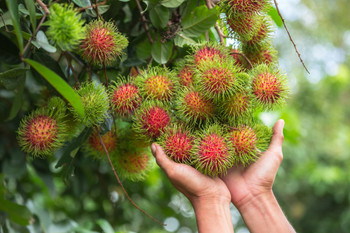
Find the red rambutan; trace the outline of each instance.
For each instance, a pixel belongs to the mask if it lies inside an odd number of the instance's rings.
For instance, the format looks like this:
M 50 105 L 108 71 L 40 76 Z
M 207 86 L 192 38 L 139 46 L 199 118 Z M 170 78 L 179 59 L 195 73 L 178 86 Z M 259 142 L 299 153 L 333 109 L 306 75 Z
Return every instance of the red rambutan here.
M 167 108 L 160 102 L 144 102 L 141 106 L 135 113 L 133 127 L 140 137 L 144 137 L 150 140 L 153 140 L 159 137 L 164 129 L 171 123 L 171 116 Z
M 99 135 L 100 133 L 98 130 L 94 130 L 88 139 L 85 147 L 87 151 L 97 158 L 101 158 L 105 156 L 105 151 L 102 145 L 101 144 Z M 116 151 L 117 147 L 118 138 L 116 134 L 114 129 L 112 129 L 101 137 L 104 144 L 109 154 Z
M 230 11 L 232 11 L 234 13 L 246 14 L 259 12 L 263 10 L 267 7 L 270 0 L 227 0 L 222 3 L 229 5 Z
M 189 86 L 193 84 L 193 73 L 192 69 L 188 66 L 186 65 L 180 70 L 178 74 L 179 80 L 180 86 L 191 87 Z
M 205 174 L 210 176 L 214 176 L 221 175 L 225 174 L 228 168 L 232 167 L 233 163 L 232 154 L 231 152 L 232 148 L 231 143 L 228 139 L 224 134 L 222 129 L 219 125 L 215 124 L 211 125 L 204 130 L 198 133 L 195 145 L 195 152 L 193 155 L 193 163 L 196 169 Z
M 194 137 L 191 133 L 190 130 L 186 129 L 182 126 L 173 125 L 166 128 L 161 136 L 158 140 L 158 142 L 162 147 L 169 158 L 176 162 L 181 163 L 190 164 L 190 159 L 194 144 Z
M 142 101 L 142 99 L 139 93 L 139 90 L 137 86 L 131 82 L 126 80 L 122 80 L 117 83 L 115 82 L 111 87 L 110 98 L 112 107 L 117 115 L 124 117 L 126 117 L 131 116 L 134 112 L 140 105 Z
M 239 92 L 235 93 L 231 96 L 228 97 L 224 100 L 219 102 L 219 107 L 218 107 L 220 114 L 220 116 L 226 119 L 230 122 L 245 122 L 250 120 L 252 110 L 251 101 L 251 97 L 247 92 L 243 91 L 244 92 Z
M 203 46 L 197 47 L 194 48 L 193 55 L 188 58 L 190 58 L 189 61 L 190 64 L 194 64 L 196 66 L 200 65 L 202 62 L 214 60 L 212 59 L 216 58 L 223 59 L 227 57 L 227 52 L 225 47 L 222 47 L 218 45 L 210 44 L 204 44 Z

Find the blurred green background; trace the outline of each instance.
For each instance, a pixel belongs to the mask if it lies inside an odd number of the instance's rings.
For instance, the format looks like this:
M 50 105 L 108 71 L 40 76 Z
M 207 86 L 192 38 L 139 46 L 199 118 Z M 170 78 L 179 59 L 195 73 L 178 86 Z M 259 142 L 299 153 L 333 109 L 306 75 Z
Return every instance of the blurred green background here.
M 285 120 L 284 160 L 275 181 L 274 191 L 285 213 L 298 233 L 350 232 L 350 65 L 350 0 L 288 0 L 279 2 L 280 9 L 310 74 L 304 70 L 284 29 L 277 28 L 274 42 L 279 52 L 280 65 L 287 74 L 291 90 L 291 95 L 286 106 L 282 111 L 262 114 L 261 118 L 271 126 L 279 117 Z M 157 219 L 165 222 L 167 226 L 163 227 L 152 221 L 131 205 L 127 200 L 112 174 L 107 163 L 91 162 L 91 159 L 82 157 L 74 161 L 75 171 L 67 183 L 62 177 L 62 171 L 54 168 L 57 158 L 46 160 L 25 158 L 17 145 L 15 134 L 21 115 L 12 120 L 5 122 L 11 103 L 9 99 L 13 93 L 0 88 L 0 118 L 2 122 L 0 128 L 0 218 L 1 232 L 116 232 L 173 232 L 184 233 L 197 232 L 193 210 L 186 198 L 175 190 L 159 168 L 155 168 L 145 181 L 135 183 L 124 180 L 125 187 L 135 202 Z M 236 233 L 248 232 L 237 210 L 232 205 L 231 210 Z M 10 219 L 21 220 L 31 216 L 31 225 L 24 228 Z M 30 102 L 26 100 L 24 108 L 28 110 Z M 17 206 L 14 202 L 25 205 L 27 209 Z M 4 202 L 3 195 L 12 202 Z M 9 209 L 15 210 L 10 213 L 5 211 Z M 31 88 L 36 88 L 34 83 Z

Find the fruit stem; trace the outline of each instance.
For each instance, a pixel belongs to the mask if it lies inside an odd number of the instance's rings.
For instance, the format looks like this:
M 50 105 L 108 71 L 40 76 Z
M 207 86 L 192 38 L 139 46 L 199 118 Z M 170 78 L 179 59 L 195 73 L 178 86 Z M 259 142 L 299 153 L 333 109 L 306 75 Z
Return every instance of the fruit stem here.
M 247 62 L 248 62 L 251 67 L 252 69 L 253 67 L 253 66 L 251 62 L 246 56 L 244 53 L 236 52 L 232 52 L 233 54 L 237 54 L 244 57 Z
M 145 211 L 136 205 L 130 197 L 124 187 L 116 172 L 114 167 L 111 161 L 109 154 L 107 150 L 100 134 L 97 135 L 99 135 L 99 139 L 102 146 L 107 156 L 107 158 L 111 167 L 118 182 L 127 198 L 131 203 L 134 206 L 140 211 L 150 218 L 151 219 L 156 222 L 163 226 L 167 225 L 165 224 L 160 222 L 150 215 Z
M 106 65 L 104 63 L 104 71 L 106 82 L 106 86 L 108 90 L 109 85 L 108 82 L 108 78 L 106 69 Z
M 139 12 L 140 12 L 141 20 L 143 24 L 143 26 L 146 32 L 148 39 L 151 44 L 153 44 L 153 40 L 150 34 L 148 26 L 146 22 L 146 19 L 143 13 L 143 11 L 140 3 L 139 0 L 136 0 L 136 2 Z
M 307 72 L 309 75 L 310 73 L 303 61 L 299 52 L 293 39 L 292 38 L 290 33 L 286 25 L 285 20 L 279 10 L 279 8 L 276 0 L 274 0 L 274 1 L 276 8 L 277 11 L 283 23 L 285 29 L 289 37 L 289 38 L 293 45 L 298 56 L 300 61 Z
M 221 44 L 224 46 L 225 46 L 224 36 L 218 24 L 219 23 L 216 23 L 215 28 L 219 36 Z M 213 5 L 211 1 L 212 0 L 205 0 L 207 8 L 210 9 L 212 9 Z

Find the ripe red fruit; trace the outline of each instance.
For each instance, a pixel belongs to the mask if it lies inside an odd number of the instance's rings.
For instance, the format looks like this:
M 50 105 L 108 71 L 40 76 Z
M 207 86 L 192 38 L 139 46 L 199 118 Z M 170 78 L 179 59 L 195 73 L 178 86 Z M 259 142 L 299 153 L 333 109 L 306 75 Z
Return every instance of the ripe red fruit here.
M 243 67 L 243 65 L 244 57 L 240 54 L 243 54 L 243 52 L 237 49 L 232 49 L 230 52 L 231 57 L 233 58 L 235 62 L 234 63 L 236 66 Z
M 230 5 L 231 9 L 232 12 L 244 14 L 253 13 L 262 11 L 269 1 L 270 0 L 228 0 L 223 2 Z
M 196 152 L 193 157 L 193 163 L 196 169 L 205 174 L 211 176 L 215 176 L 225 174 L 228 168 L 232 167 L 233 163 L 231 152 L 232 148 L 226 136 L 224 136 L 222 129 L 217 125 L 211 125 L 206 129 L 202 132 L 197 135 L 198 137 L 196 141 L 195 148 Z
M 181 126 L 174 125 L 165 129 L 163 135 L 157 140 L 162 147 L 169 158 L 176 162 L 181 163 L 189 164 L 194 144 L 194 138 L 190 131 Z
M 227 56 L 225 52 L 224 53 L 224 49 L 219 46 L 209 45 L 205 45 L 203 46 L 198 48 L 194 51 L 193 56 L 193 62 L 196 66 L 202 63 L 203 62 L 212 60 L 215 58 L 224 58 Z
M 139 91 L 138 87 L 134 84 L 130 82 L 125 81 L 125 82 L 118 83 L 114 83 L 112 87 L 111 96 L 111 103 L 112 107 L 117 115 L 124 117 L 126 117 L 132 115 L 136 109 L 141 105 L 142 99 L 140 95 L 139 96 Z
M 141 137 L 145 137 L 149 139 L 153 140 L 160 136 L 165 127 L 171 124 L 171 116 L 166 107 L 162 103 L 158 102 L 146 102 L 141 108 L 136 111 L 134 119 L 135 123 L 133 125 L 134 129 Z
M 193 72 L 191 68 L 188 66 L 186 65 L 178 72 L 179 82 L 181 86 L 190 87 L 193 83 Z

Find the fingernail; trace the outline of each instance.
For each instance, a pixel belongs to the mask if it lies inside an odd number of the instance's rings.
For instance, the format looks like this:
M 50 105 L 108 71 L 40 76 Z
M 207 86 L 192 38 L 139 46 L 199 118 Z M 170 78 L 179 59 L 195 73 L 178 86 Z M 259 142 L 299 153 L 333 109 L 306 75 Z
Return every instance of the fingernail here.
M 156 145 L 154 143 L 151 145 L 151 149 L 154 155 L 156 152 Z
M 281 131 L 283 132 L 281 132 L 283 136 L 283 133 L 285 122 L 283 119 L 281 119 L 282 123 Z

